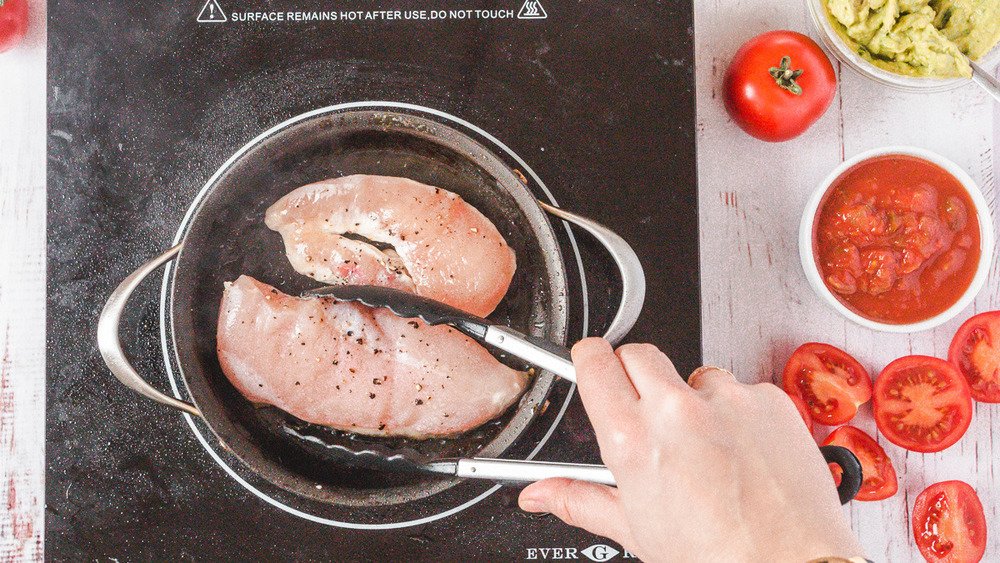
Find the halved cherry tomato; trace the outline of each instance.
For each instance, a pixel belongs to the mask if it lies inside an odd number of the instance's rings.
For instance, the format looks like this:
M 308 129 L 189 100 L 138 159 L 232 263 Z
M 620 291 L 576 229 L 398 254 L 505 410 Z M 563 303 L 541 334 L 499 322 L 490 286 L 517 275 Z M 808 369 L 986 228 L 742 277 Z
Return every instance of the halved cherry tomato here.
M 912 526 L 915 541 L 922 556 L 930 563 L 943 562 L 953 563 L 978 562 L 984 555 L 987 537 L 987 529 L 982 504 L 975 491 L 970 485 L 961 481 L 946 481 L 931 485 L 917 496 L 913 510 Z
M 793 394 L 788 395 L 796 407 L 806 426 L 810 433 L 813 431 L 813 422 L 807 406 L 801 397 Z
M 1000 403 L 1000 311 L 993 311 L 976 315 L 965 322 L 957 331 L 950 346 L 948 358 L 964 375 L 969 384 L 972 398 L 979 402 Z
M 844 351 L 830 345 L 821 343 L 806 343 L 795 350 L 785 367 L 783 375 L 784 388 L 788 394 L 797 396 L 804 401 L 814 421 L 828 425 L 838 425 L 847 422 L 856 414 L 858 407 L 871 399 L 872 385 L 870 376 L 860 363 Z
M 898 489 L 897 476 L 891 461 L 887 456 L 884 450 L 874 439 L 858 428 L 851 426 L 843 426 L 833 431 L 824 442 L 824 445 L 835 445 L 847 448 L 858 458 L 862 467 L 863 480 L 861 488 L 855 497 L 856 500 L 867 501 L 883 500 L 894 495 Z
M 889 364 L 876 379 L 873 398 L 874 417 L 879 431 L 892 443 L 912 451 L 923 452 L 936 452 L 947 448 L 959 440 L 968 428 L 972 417 L 972 403 L 967 382 L 955 366 L 941 359 L 925 356 L 907 356 L 896 360 Z

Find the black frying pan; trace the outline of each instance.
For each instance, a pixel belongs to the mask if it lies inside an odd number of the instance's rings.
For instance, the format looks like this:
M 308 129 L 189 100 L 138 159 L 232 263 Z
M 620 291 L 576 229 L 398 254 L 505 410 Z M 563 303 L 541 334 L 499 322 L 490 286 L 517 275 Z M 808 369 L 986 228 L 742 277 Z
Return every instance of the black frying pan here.
M 420 499 L 448 489 L 459 481 L 427 475 L 385 472 L 347 465 L 330 456 L 329 444 L 362 447 L 369 442 L 391 448 L 410 448 L 433 458 L 498 457 L 529 427 L 553 384 L 553 375 L 544 371 L 536 375 L 520 402 L 498 419 L 454 439 L 421 441 L 360 437 L 305 423 L 275 408 L 257 408 L 238 393 L 221 371 L 216 355 L 216 321 L 224 283 L 246 273 L 293 295 L 316 285 L 314 281 L 293 271 L 285 257 L 280 236 L 263 225 L 264 210 L 276 200 L 299 186 L 327 178 L 359 173 L 406 177 L 458 193 L 494 223 L 517 255 L 518 268 L 508 294 L 490 318 L 527 334 L 565 343 L 568 318 L 566 273 L 555 234 L 542 208 L 517 174 L 482 145 L 459 131 L 422 117 L 386 111 L 347 111 L 330 108 L 293 119 L 249 144 L 225 164 L 194 202 L 180 244 L 142 266 L 121 284 L 109 300 L 98 328 L 99 347 L 112 372 L 129 387 L 152 399 L 204 419 L 218 440 L 251 470 L 278 487 L 320 503 L 351 506 L 387 506 Z M 145 276 L 171 259 L 176 259 L 170 286 L 171 307 L 169 318 L 175 358 L 193 405 L 163 394 L 141 379 L 124 356 L 118 338 L 118 323 L 128 297 Z M 620 338 L 634 323 L 642 303 L 641 268 L 633 256 L 622 256 L 609 249 L 625 275 L 622 307 L 612 326 L 612 338 Z M 586 226 L 587 220 L 559 211 L 560 217 Z
M 216 320 L 224 283 L 246 273 L 294 295 L 316 284 L 293 271 L 284 255 L 281 238 L 262 223 L 265 208 L 298 186 L 328 178 L 357 173 L 402 176 L 456 192 L 491 219 L 517 254 L 518 269 L 506 298 L 491 316 L 492 321 L 549 341 L 565 342 L 568 319 L 566 273 L 557 241 L 544 211 L 519 176 L 482 145 L 454 129 L 423 117 L 386 111 L 350 111 L 337 106 L 295 118 L 253 140 L 225 164 L 193 202 L 177 245 L 143 265 L 121 283 L 106 303 L 98 328 L 99 347 L 112 372 L 126 385 L 149 398 L 203 419 L 219 441 L 253 473 L 274 485 L 318 505 L 330 507 L 390 507 L 444 492 L 460 481 L 426 474 L 376 470 L 369 466 L 347 464 L 337 450 L 410 450 L 428 459 L 499 456 L 530 428 L 553 384 L 553 374 L 541 371 L 518 403 L 498 419 L 454 439 L 421 441 L 362 437 L 307 424 L 278 409 L 254 407 L 233 388 L 223 374 L 216 358 Z M 171 259 L 176 259 L 170 286 L 169 324 L 173 337 L 173 354 L 193 405 L 165 395 L 144 381 L 125 358 L 118 336 L 119 321 L 129 296 L 147 275 Z M 622 304 L 606 335 L 616 342 L 632 327 L 641 307 L 644 290 L 641 267 L 631 249 L 616 248 L 592 221 L 544 205 L 544 209 L 591 232 L 607 247 L 623 276 Z M 827 447 L 823 456 L 843 466 L 845 478 L 839 489 L 843 503 L 853 497 L 861 480 L 860 466 L 847 449 Z M 377 523 L 395 509 L 375 510 L 366 520 Z

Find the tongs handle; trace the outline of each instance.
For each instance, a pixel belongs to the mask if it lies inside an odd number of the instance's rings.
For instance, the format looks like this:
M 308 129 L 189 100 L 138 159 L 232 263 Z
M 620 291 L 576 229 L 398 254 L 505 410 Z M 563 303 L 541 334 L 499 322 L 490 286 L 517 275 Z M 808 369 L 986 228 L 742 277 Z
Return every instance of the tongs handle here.
M 609 469 L 602 465 L 525 460 L 514 460 L 483 458 L 462 458 L 445 464 L 455 463 L 453 474 L 458 477 L 491 480 L 504 483 L 528 483 L 550 478 L 564 478 L 616 486 L 616 480 Z M 824 446 L 819 449 L 827 462 L 839 465 L 843 471 L 842 482 L 836 487 L 841 504 L 845 504 L 855 497 L 861 485 L 863 476 L 859 461 L 848 449 L 837 446 Z
M 550 478 L 566 478 L 614 486 L 617 485 L 615 479 L 608 468 L 602 465 L 535 461 L 511 460 L 484 458 L 465 458 L 457 460 L 456 476 L 466 478 L 485 479 L 508 483 L 528 483 Z
M 642 308 L 645 294 L 645 278 L 641 263 L 635 252 L 625 240 L 607 227 L 589 219 L 539 201 L 540 206 L 547 212 L 587 231 L 606 248 L 617 265 L 622 278 L 622 295 L 618 310 L 604 337 L 613 344 L 617 344 L 634 325 Z M 541 338 L 526 335 L 506 327 L 491 324 L 482 340 L 491 345 L 542 369 L 547 370 L 566 380 L 576 383 L 576 375 L 569 349 Z
M 547 370 L 564 379 L 576 383 L 576 374 L 569 349 L 539 337 L 529 336 L 508 327 L 497 325 L 490 325 L 485 332 L 484 342 L 542 369 Z

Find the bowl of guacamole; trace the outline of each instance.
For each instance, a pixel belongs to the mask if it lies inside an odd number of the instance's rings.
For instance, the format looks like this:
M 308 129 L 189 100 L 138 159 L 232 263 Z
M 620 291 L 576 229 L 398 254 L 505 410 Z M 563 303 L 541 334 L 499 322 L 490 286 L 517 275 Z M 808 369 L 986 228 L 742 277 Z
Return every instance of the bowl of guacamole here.
M 945 89 L 973 76 L 968 60 L 974 60 L 990 70 L 1000 57 L 1000 0 L 808 0 L 812 13 L 828 47 L 842 60 L 864 74 L 889 84 L 914 89 Z

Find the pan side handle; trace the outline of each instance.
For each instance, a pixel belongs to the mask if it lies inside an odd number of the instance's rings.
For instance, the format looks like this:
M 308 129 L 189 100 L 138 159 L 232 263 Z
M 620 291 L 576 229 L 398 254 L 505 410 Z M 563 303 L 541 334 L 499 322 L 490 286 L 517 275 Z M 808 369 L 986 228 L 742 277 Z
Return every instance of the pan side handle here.
M 622 295 L 618 309 L 605 334 L 605 338 L 613 344 L 618 344 L 635 324 L 643 307 L 646 285 L 644 271 L 636 253 L 626 241 L 612 230 L 592 220 L 539 201 L 542 208 L 547 212 L 587 231 L 605 247 L 618 267 L 622 280 Z
M 134 291 L 148 275 L 162 265 L 171 260 L 179 253 L 182 245 L 177 245 L 145 263 L 122 281 L 109 297 L 100 315 L 97 330 L 97 341 L 99 350 L 107 366 L 117 379 L 127 387 L 152 400 L 192 415 L 202 417 L 201 413 L 193 404 L 173 398 L 156 389 L 142 378 L 127 359 L 122 347 L 119 335 L 121 317 L 129 299 Z

